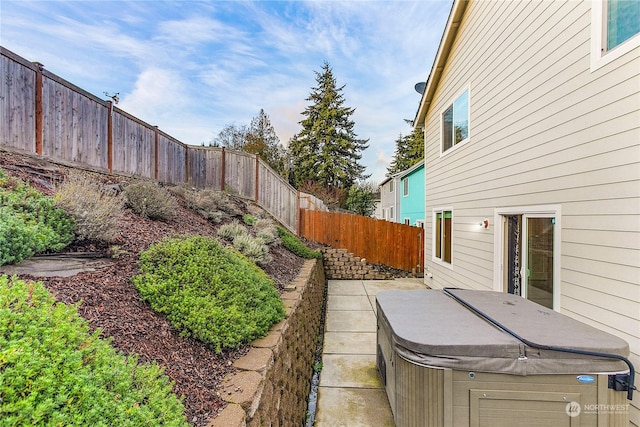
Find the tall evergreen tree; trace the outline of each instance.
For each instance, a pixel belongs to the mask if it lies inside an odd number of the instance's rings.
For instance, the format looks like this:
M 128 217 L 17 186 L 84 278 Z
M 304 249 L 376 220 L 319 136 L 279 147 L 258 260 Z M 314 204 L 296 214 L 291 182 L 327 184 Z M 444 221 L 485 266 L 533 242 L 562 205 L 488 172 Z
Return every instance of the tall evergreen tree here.
M 368 140 L 358 139 L 354 131 L 354 121 L 350 119 L 355 109 L 344 106 L 343 86 L 338 87 L 330 65 L 325 61 L 321 72 L 315 72 L 317 85 L 306 100 L 312 102 L 302 114 L 306 117 L 300 122 L 303 129 L 290 140 L 289 149 L 291 165 L 290 180 L 295 187 L 311 182 L 330 190 L 337 189 L 348 190 L 355 182 L 369 178 L 364 174 L 365 168 L 357 162 L 361 159 L 361 152 L 368 147 Z
M 390 175 L 407 169 L 424 158 L 424 135 L 421 129 L 415 129 L 411 134 L 403 136 L 402 133 L 395 142 L 396 146 L 393 159 L 387 169 L 388 175 Z

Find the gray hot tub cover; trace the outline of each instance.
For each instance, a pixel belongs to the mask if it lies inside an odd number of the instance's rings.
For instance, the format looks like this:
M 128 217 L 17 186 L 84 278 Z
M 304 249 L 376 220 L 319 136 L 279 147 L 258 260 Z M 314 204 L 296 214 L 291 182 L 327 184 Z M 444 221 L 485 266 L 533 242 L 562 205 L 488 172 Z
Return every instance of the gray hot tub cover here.
M 376 300 L 379 326 L 388 332 L 395 352 L 404 359 L 419 365 L 450 368 L 458 370 L 525 375 L 552 374 L 610 373 L 627 371 L 627 365 L 620 360 L 537 349 L 526 345 L 474 313 L 440 290 L 416 290 L 412 291 L 386 291 L 378 293 Z M 611 354 L 628 357 L 629 347 L 626 341 L 518 296 L 490 291 L 462 290 L 457 289 L 450 291 L 504 326 L 530 342 L 547 346 L 562 347 Z

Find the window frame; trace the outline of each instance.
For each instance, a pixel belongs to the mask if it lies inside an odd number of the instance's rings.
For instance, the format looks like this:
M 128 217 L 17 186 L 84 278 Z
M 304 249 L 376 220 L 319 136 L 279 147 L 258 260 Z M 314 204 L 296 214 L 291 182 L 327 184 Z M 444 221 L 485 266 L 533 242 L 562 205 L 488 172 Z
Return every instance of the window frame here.
M 389 182 L 389 193 L 393 193 L 394 191 L 394 181 L 392 178 Z
M 432 209 L 432 262 L 439 264 L 448 268 L 453 269 L 453 220 L 454 216 L 452 207 L 440 207 Z M 445 260 L 445 255 L 436 256 L 438 242 L 447 242 L 446 236 L 444 239 L 442 233 L 446 226 L 446 222 L 442 221 L 442 226 L 440 230 L 437 229 L 438 224 L 437 215 L 441 214 L 446 217 L 447 212 L 450 214 L 451 218 L 449 234 L 449 255 L 449 261 Z M 446 251 L 446 247 L 442 246 L 443 252 Z
M 451 101 L 446 104 L 444 108 L 440 112 L 440 157 L 448 154 L 454 151 L 459 147 L 469 142 L 471 138 L 471 122 L 470 105 L 471 95 L 470 84 L 453 97 Z M 451 147 L 444 149 L 445 128 L 444 123 L 444 115 L 450 108 L 455 110 L 455 103 L 467 92 L 467 137 L 464 139 L 458 142 L 453 141 Z M 453 121 L 454 125 L 453 130 L 455 136 L 455 115 L 454 113 Z
M 407 225 L 411 225 L 411 218 L 409 217 L 405 217 L 404 220 L 404 224 Z
M 389 213 L 388 218 L 391 220 L 395 220 L 394 211 L 394 207 L 392 206 L 387 209 L 389 209 Z
M 593 0 L 591 3 L 591 40 L 590 71 L 593 72 L 640 46 L 640 32 L 609 50 L 606 49 L 607 16 L 606 11 L 608 0 Z
M 408 177 L 406 177 L 402 179 L 403 189 L 403 197 L 408 197 L 409 195 L 409 181 Z

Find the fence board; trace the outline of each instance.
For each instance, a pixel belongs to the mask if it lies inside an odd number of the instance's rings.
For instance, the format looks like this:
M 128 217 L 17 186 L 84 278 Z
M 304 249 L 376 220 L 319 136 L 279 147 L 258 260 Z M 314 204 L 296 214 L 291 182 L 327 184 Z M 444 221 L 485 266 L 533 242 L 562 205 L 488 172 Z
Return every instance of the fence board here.
M 222 149 L 213 147 L 209 148 L 199 147 L 188 147 L 188 176 L 189 184 L 196 188 L 212 188 L 216 190 L 220 190 L 222 181 Z
M 266 210 L 291 231 L 296 232 L 297 224 L 297 209 L 290 208 L 297 205 L 297 191 L 287 183 L 274 171 L 260 159 L 258 170 L 258 181 L 259 183 L 257 203 Z
M 102 169 L 108 169 L 107 134 L 107 123 L 108 107 L 104 104 L 84 95 L 52 78 L 47 74 L 43 78 L 43 154 L 57 160 L 80 164 L 86 166 Z
M 227 188 L 233 193 L 242 197 L 254 199 L 255 195 L 255 164 L 256 160 L 255 155 L 237 151 L 225 150 L 225 188 Z
M 344 248 L 358 257 L 366 258 L 371 264 L 381 264 L 408 271 L 415 269 L 420 272 L 424 264 L 423 253 L 424 234 L 422 228 L 344 213 L 316 211 L 300 209 L 300 235 L 308 239 L 337 248 Z
M 159 132 L 158 139 L 158 181 L 171 184 L 179 184 L 185 182 L 186 178 L 186 166 L 185 159 L 187 150 L 187 146 L 162 132 Z
M 0 109 L 0 120 L 2 124 L 0 128 L 0 142 L 2 146 L 33 152 L 35 148 L 35 90 L 34 92 L 36 74 L 34 70 L 24 66 L 13 59 L 3 55 L 0 59 L 0 71 L 2 78 L 0 85 Z
M 155 178 L 155 128 L 151 126 L 139 121 L 121 110 L 113 108 L 113 171 L 116 172 L 140 176 L 146 178 Z

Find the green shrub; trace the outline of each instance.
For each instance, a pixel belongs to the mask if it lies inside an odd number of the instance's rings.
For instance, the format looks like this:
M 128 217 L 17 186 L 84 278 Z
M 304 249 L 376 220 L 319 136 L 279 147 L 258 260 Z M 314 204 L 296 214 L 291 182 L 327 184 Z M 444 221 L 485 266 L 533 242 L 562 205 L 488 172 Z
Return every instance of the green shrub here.
M 87 175 L 81 172 L 70 172 L 66 180 L 57 186 L 54 198 L 55 205 L 65 211 L 74 218 L 76 226 L 76 235 L 79 240 L 94 240 L 108 242 L 113 242 L 118 235 L 119 223 L 124 213 L 124 198 L 113 191 L 107 189 L 99 182 L 92 179 Z
M 0 373 L 0 424 L 8 426 L 132 426 L 153 425 L 186 426 L 183 404 L 172 392 L 172 385 L 157 365 L 138 365 L 136 356 L 126 357 L 116 352 L 106 341 L 99 338 L 100 331 L 89 334 L 88 322 L 78 316 L 76 307 L 56 302 L 40 283 L 30 283 L 1 276 L 0 281 Z
M 264 265 L 270 263 L 273 259 L 269 254 L 269 249 L 263 240 L 259 238 L 255 238 L 248 234 L 240 234 L 233 239 L 233 246 L 248 258 L 257 263 Z
M 153 309 L 164 314 L 183 336 L 192 336 L 211 346 L 218 354 L 224 349 L 233 349 L 265 335 L 273 324 L 281 320 L 285 314 L 284 307 L 272 280 L 254 264 L 234 251 L 225 248 L 213 239 L 197 236 L 166 239 L 141 253 L 140 262 L 141 273 L 132 279 L 144 300 L 150 303 Z
M 55 208 L 51 197 L 44 196 L 29 186 L 12 177 L 7 176 L 0 168 L 0 265 L 10 263 L 19 262 L 32 255 L 49 250 L 56 251 L 63 248 L 72 242 L 74 225 L 72 218 L 68 217 L 62 210 Z
M 246 227 L 241 224 L 237 221 L 233 221 L 233 222 L 220 226 L 217 232 L 218 236 L 226 240 L 233 241 L 238 235 L 248 234 Z
M 258 219 L 255 223 L 253 227 L 256 231 L 256 236 L 262 240 L 265 244 L 270 245 L 274 244 L 278 242 L 278 232 L 273 222 L 267 219 Z
M 249 226 L 253 226 L 256 223 L 257 219 L 256 217 L 250 214 L 244 214 L 242 218 L 244 223 Z
M 198 190 L 182 185 L 171 188 L 172 193 L 176 194 L 184 200 L 188 208 L 194 211 L 206 219 L 214 223 L 220 223 L 225 216 L 223 209 L 219 207 L 228 204 L 229 196 L 223 192 L 210 189 Z
M 135 212 L 140 215 L 153 220 L 168 220 L 173 216 L 177 207 L 177 203 L 171 194 L 164 188 L 151 181 L 136 181 L 124 187 L 124 192 L 127 205 Z
M 291 252 L 303 258 L 310 259 L 314 258 L 321 259 L 322 255 L 319 251 L 315 251 L 310 249 L 300 240 L 296 236 L 292 234 L 287 230 L 282 227 L 277 227 L 278 232 L 283 245 L 287 249 Z

